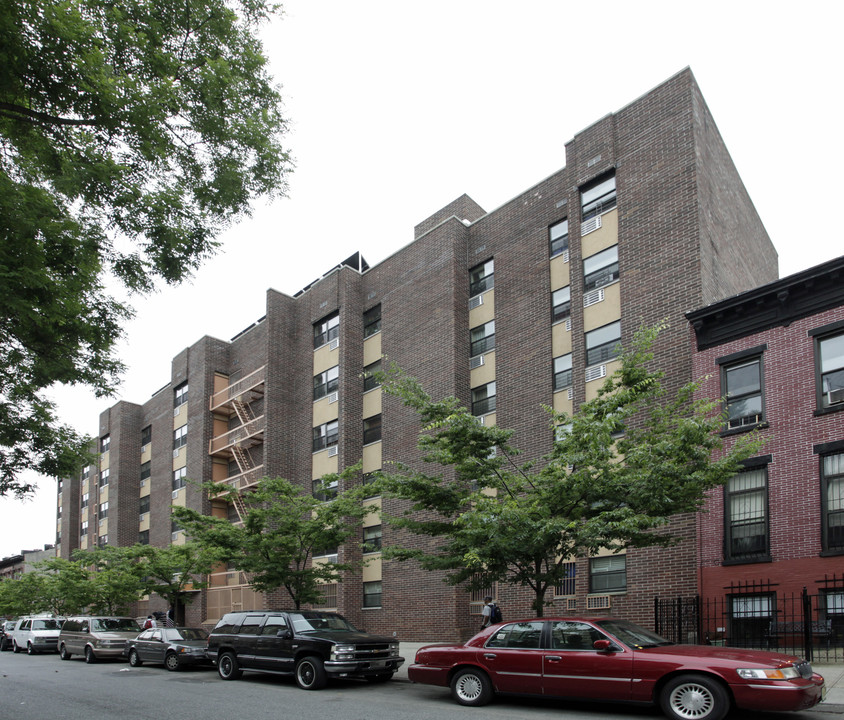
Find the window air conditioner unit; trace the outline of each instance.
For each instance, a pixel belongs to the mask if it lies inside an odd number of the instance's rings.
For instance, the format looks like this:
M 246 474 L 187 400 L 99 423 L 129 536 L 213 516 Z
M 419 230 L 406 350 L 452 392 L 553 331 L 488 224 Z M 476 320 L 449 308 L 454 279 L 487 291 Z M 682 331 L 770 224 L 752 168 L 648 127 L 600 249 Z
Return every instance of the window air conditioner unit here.
M 178 457 L 180 450 L 181 449 L 177 448 L 173 450 L 173 457 L 174 459 Z
M 483 295 L 477 295 L 469 299 L 468 305 L 470 310 L 483 305 Z
M 602 378 L 606 376 L 606 365 L 598 365 L 586 369 L 585 374 L 585 382 L 590 382 Z
M 484 416 L 476 416 L 476 417 L 478 424 L 483 425 L 485 424 Z
M 827 404 L 832 405 L 844 402 L 844 388 L 837 389 L 828 391 L 827 396 Z
M 572 322 L 570 316 L 568 319 L 567 317 L 565 324 L 565 328 L 567 332 L 571 332 L 572 328 Z
M 149 449 L 149 445 L 147 444 L 141 446 L 141 454 L 143 454 Z
M 607 609 L 611 608 L 611 595 L 600 595 L 598 596 L 591 596 L 587 597 L 587 610 Z
M 338 446 L 335 445 L 328 448 L 328 457 L 333 457 L 337 455 L 338 453 Z
M 563 251 L 563 262 L 568 264 L 570 256 L 569 249 L 567 249 Z
M 337 402 L 338 398 L 338 392 L 335 391 L 327 395 L 327 400 L 329 404 Z
M 567 398 L 570 400 L 574 399 L 573 398 L 573 387 L 569 387 L 567 391 Z
M 597 215 L 585 221 L 581 224 L 581 237 L 596 230 L 602 227 L 601 215 Z
M 329 343 L 329 350 L 331 351 L 335 350 L 339 348 L 339 338 L 333 338 Z
M 147 518 L 148 513 L 141 513 L 139 517 L 139 523 L 143 523 Z
M 478 355 L 470 359 L 470 369 L 475 369 L 479 367 L 484 365 L 484 355 Z
M 176 499 L 177 498 L 179 494 L 179 490 L 173 490 L 171 494 L 171 498 L 174 499 Z
M 171 542 L 174 542 L 178 540 L 180 531 L 176 531 L 171 533 Z
M 583 296 L 583 300 L 584 308 L 602 302 L 605 298 L 605 296 L 603 288 L 600 288 L 587 293 Z
M 173 415 L 174 417 L 178 415 L 180 410 L 181 405 L 176 407 L 174 407 L 173 411 Z

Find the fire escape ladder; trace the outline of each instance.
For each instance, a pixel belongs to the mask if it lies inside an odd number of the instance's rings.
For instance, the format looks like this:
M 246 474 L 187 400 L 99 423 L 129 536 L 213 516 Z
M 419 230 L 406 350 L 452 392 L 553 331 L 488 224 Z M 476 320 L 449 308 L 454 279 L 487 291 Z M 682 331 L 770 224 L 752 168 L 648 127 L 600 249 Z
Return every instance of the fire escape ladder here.
M 249 404 L 240 399 L 233 399 L 231 402 L 239 419 L 244 426 L 256 418 L 254 412 Z
M 232 494 L 232 500 L 237 513 L 241 521 L 245 521 L 247 510 L 242 494 L 238 491 Z
M 238 445 L 232 445 L 231 450 L 241 472 L 244 473 L 254 468 L 254 464 L 248 451 Z

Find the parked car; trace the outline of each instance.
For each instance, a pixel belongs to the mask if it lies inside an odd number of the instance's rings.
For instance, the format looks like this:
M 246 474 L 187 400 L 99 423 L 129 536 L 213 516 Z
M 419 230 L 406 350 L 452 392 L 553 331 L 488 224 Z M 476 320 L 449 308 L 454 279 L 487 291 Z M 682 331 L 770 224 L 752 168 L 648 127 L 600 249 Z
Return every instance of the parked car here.
M 142 630 L 135 619 L 127 617 L 105 616 L 76 616 L 67 618 L 63 624 L 58 639 L 58 650 L 62 660 L 69 660 L 73 654 L 84 654 L 86 663 L 92 663 L 101 658 L 118 658 L 123 656 L 127 641 L 136 637 Z
M 419 649 L 407 675 L 412 682 L 450 687 L 453 699 L 463 705 L 480 706 L 489 702 L 496 693 L 531 694 L 583 700 L 616 701 L 658 704 L 666 716 L 675 720 L 720 720 L 732 707 L 760 711 L 801 710 L 814 706 L 824 697 L 824 678 L 813 672 L 810 664 L 796 657 L 773 652 L 695 645 L 678 645 L 632 623 L 619 619 L 561 618 L 538 618 L 490 626 L 463 644 L 429 645 Z
M 395 639 L 368 634 L 357 629 L 343 617 L 335 613 L 315 611 L 288 612 L 282 611 L 251 611 L 227 613 L 209 635 L 207 652 L 223 680 L 237 679 L 246 670 L 294 675 L 297 686 L 307 690 L 318 690 L 326 685 L 329 677 L 361 677 L 374 682 L 389 681 L 405 660 L 398 655 L 399 645 Z
M 145 629 L 135 638 L 128 641 L 124 653 L 132 667 L 138 667 L 144 663 L 163 664 L 169 671 L 175 671 L 186 665 L 204 664 L 209 663 L 206 653 L 207 632 L 203 628 L 171 627 Z
M 3 621 L 0 621 L 0 651 L 12 650 L 12 632 L 16 624 L 16 620 L 7 620 Z
M 15 653 L 25 650 L 29 654 L 57 651 L 57 642 L 61 625 L 61 619 L 50 616 L 39 615 L 37 616 L 24 616 L 18 619 L 12 631 L 12 648 Z

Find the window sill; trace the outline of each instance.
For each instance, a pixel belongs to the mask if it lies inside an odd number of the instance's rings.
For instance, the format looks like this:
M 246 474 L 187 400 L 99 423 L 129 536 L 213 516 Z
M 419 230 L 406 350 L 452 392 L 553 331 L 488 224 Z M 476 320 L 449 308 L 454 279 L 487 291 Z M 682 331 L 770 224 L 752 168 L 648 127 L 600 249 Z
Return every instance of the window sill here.
M 841 403 L 831 407 L 821 408 L 816 409 L 813 413 L 815 417 L 826 415 L 837 412 L 844 411 L 844 403 Z
M 835 550 L 824 550 L 819 553 L 819 557 L 829 557 L 844 556 L 844 549 L 837 549 Z
M 362 607 L 361 609 L 362 611 L 381 610 L 382 606 L 378 605 L 380 606 L 366 607 Z
M 759 429 L 766 429 L 770 427 L 768 421 L 764 420 L 760 422 L 739 427 L 726 429 L 720 432 L 720 437 L 727 437 L 753 431 Z
M 741 559 L 724 559 L 722 562 L 722 566 L 742 565 L 754 564 L 769 563 L 773 562 L 771 555 L 766 555 L 762 556 L 758 556 L 753 558 Z

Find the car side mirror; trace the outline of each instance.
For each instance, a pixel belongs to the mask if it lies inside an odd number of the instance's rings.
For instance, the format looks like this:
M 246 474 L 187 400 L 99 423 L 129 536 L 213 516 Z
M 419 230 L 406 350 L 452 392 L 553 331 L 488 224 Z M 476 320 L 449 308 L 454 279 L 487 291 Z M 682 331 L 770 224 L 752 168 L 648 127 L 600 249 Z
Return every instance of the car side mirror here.
M 604 652 L 608 652 L 614 649 L 613 645 L 610 640 L 606 639 L 599 639 L 593 642 L 593 649 Z
M 292 631 L 286 628 L 282 628 L 277 631 L 276 636 L 285 639 L 289 639 L 293 637 Z

